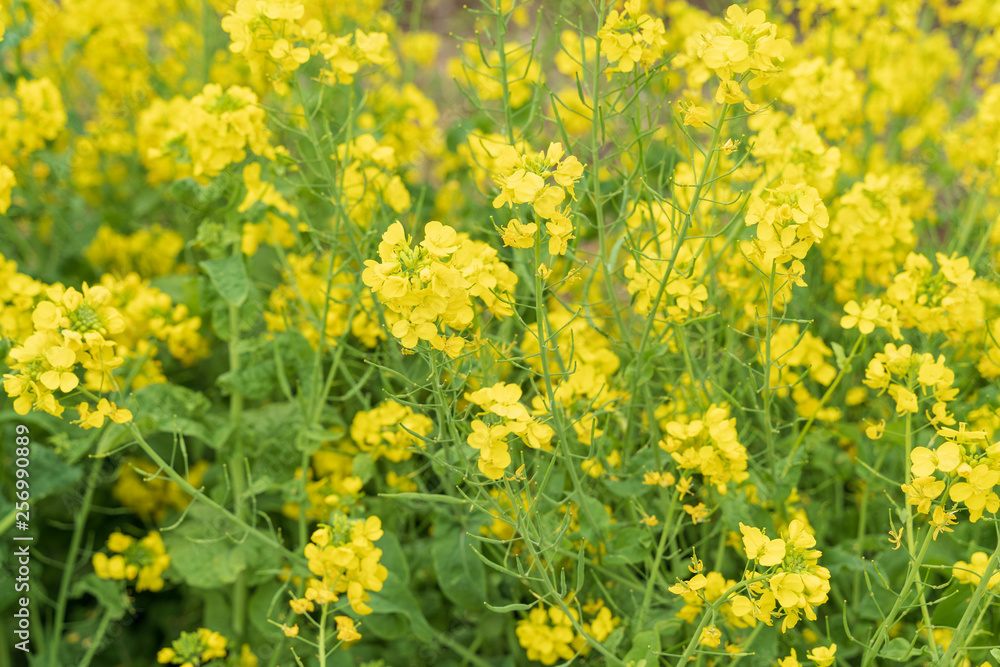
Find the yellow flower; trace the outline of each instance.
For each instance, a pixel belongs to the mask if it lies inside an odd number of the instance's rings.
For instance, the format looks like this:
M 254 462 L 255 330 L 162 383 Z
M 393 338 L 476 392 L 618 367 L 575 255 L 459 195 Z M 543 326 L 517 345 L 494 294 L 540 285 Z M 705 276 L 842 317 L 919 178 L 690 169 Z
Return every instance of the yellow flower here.
M 932 501 L 942 494 L 946 487 L 946 483 L 931 476 L 913 478 L 911 485 L 902 485 L 901 488 L 907 495 L 907 504 L 913 505 L 917 505 L 917 511 L 923 514 L 929 513 Z M 951 491 L 954 492 L 954 486 Z
M 844 305 L 845 314 L 841 319 L 840 325 L 847 330 L 857 326 L 860 332 L 865 335 L 872 333 L 875 327 L 875 323 L 880 311 L 880 302 L 876 300 L 867 301 L 862 309 L 855 300 L 851 300 Z
M 281 628 L 285 636 L 292 638 L 297 637 L 299 633 L 299 628 L 297 624 L 290 627 L 283 624 Z
M 746 526 L 740 522 L 740 529 L 743 535 L 743 542 L 748 558 L 757 562 L 762 566 L 769 567 L 780 564 L 785 557 L 786 547 L 785 542 L 780 539 L 768 539 L 760 529 Z
M 721 642 L 721 632 L 718 627 L 711 625 L 703 629 L 699 638 L 700 645 L 711 648 L 715 648 L 719 646 Z
M 351 642 L 361 639 L 361 634 L 356 631 L 354 621 L 350 617 L 344 616 L 335 616 L 334 618 L 337 628 L 337 639 L 346 642 Z
M 985 464 L 979 464 L 969 473 L 967 482 L 960 482 L 953 485 L 949 491 L 949 498 L 955 502 L 963 502 L 970 511 L 970 521 L 975 522 L 980 519 L 984 510 L 994 513 L 1000 508 L 1000 497 L 991 490 L 1000 480 L 1000 471 L 992 470 Z
M 930 475 L 936 470 L 947 473 L 954 471 L 962 462 L 961 452 L 957 444 L 950 442 L 946 442 L 933 451 L 923 447 L 916 447 L 911 452 L 911 471 L 914 476 L 921 477 Z
M 814 662 L 817 667 L 829 667 L 835 661 L 836 644 L 832 644 L 828 647 L 817 647 L 808 653 L 806 657 Z

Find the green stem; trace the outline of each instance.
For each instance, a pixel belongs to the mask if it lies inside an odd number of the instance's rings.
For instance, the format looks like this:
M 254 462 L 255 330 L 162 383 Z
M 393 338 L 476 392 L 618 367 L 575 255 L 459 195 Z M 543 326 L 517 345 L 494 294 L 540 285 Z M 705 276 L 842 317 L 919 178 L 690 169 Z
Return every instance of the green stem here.
M 74 522 L 74 529 L 60 583 L 55 613 L 53 629 L 51 634 L 49 650 L 49 667 L 58 667 L 59 649 L 62 643 L 62 634 L 70 585 L 74 577 L 76 562 L 86 523 L 92 503 L 103 461 L 98 459 L 93 462 L 87 481 L 83 499 L 80 507 L 77 511 Z
M 862 667 L 869 667 L 878 656 L 878 652 L 888 638 L 888 633 L 898 620 L 900 610 L 903 606 L 907 594 L 918 577 L 921 565 L 932 540 L 933 530 L 929 526 L 916 558 L 911 561 L 903 586 L 896 598 L 894 604 L 889 613 L 879 626 L 873 642 L 866 650 L 862 662 Z M 957 646 L 957 642 L 953 641 L 951 646 Z
M 318 655 L 320 667 L 326 667 L 327 657 L 326 644 L 327 622 L 329 604 L 323 604 L 322 608 L 318 640 Z
M 711 619 L 715 617 L 721 607 L 729 598 L 732 594 L 747 587 L 751 584 L 768 579 L 772 575 L 760 575 L 750 579 L 738 582 L 727 590 L 723 595 L 708 605 L 690 639 L 683 654 L 676 664 L 676 667 L 686 667 L 697 648 L 699 644 L 702 631 Z
M 670 529 L 674 522 L 674 510 L 680 493 L 674 491 L 667 514 L 664 518 L 663 529 L 659 540 L 650 575 L 644 593 L 642 602 L 636 619 L 635 627 L 640 630 L 643 626 L 651 603 L 652 594 L 660 576 L 660 565 L 671 531 Z
M 799 434 L 791 449 L 782 475 L 787 475 L 791 467 L 794 456 L 798 448 L 802 443 L 805 436 L 815 421 L 818 413 L 826 404 L 840 383 L 843 378 L 850 369 L 850 363 L 857 355 L 864 337 L 862 334 L 856 341 L 849 356 L 845 360 L 844 364 L 821 398 L 819 404 L 802 429 Z
M 953 635 L 950 643 L 938 667 L 951 667 L 955 661 L 959 650 L 964 646 L 970 625 L 977 612 L 981 612 L 980 607 L 986 608 L 989 604 L 983 604 L 983 600 L 988 591 L 990 579 L 1000 567 L 1000 544 L 991 555 L 978 584 Z
M 499 60 L 499 74 L 502 91 L 502 97 L 501 101 L 504 111 L 506 132 L 509 143 L 513 146 L 515 141 L 512 110 L 510 102 L 510 96 L 508 80 L 508 69 L 505 38 L 507 28 L 500 0 L 495 0 L 497 35 L 497 49 Z
M 600 50 L 601 40 L 600 36 L 595 36 L 595 60 L 592 77 L 591 159 L 592 202 L 594 207 L 595 225 L 598 233 L 599 251 L 599 260 L 608 299 L 612 306 L 616 322 L 621 336 L 625 337 L 626 332 L 619 301 L 616 297 L 611 275 L 613 270 L 608 261 L 609 255 L 607 251 L 607 231 L 605 227 L 600 175 L 601 147 L 600 135 L 602 130 L 600 107 L 600 70 L 601 54 Z M 606 12 L 606 1 L 601 0 L 596 24 L 603 25 Z M 585 61 L 585 51 L 581 58 L 581 62 Z
M 95 635 L 92 637 L 90 646 L 77 667 L 88 667 L 99 649 L 112 617 L 112 610 L 108 608 L 105 611 L 100 621 Z
M 196 501 L 200 502 L 220 515 L 225 517 L 242 529 L 251 537 L 263 544 L 281 552 L 283 556 L 295 564 L 305 566 L 306 562 L 304 557 L 290 550 L 276 540 L 234 514 L 210 498 L 203 492 L 191 485 L 189 481 L 174 470 L 152 447 L 145 439 L 134 423 L 130 422 L 127 427 L 144 453 L 152 459 L 167 476 Z
M 639 368 L 643 363 L 643 356 L 651 334 L 656 315 L 685 239 L 692 223 L 693 214 L 701 200 L 701 195 L 710 177 L 717 147 L 730 106 L 727 102 L 722 108 L 714 129 L 712 140 L 699 178 L 695 186 L 690 205 L 684 214 L 680 229 L 673 241 L 674 246 L 656 296 L 650 306 L 649 316 L 646 321 L 633 364 L 634 368 L 630 394 L 631 398 L 627 414 L 627 423 L 624 441 L 626 445 L 633 441 L 631 436 L 636 420 L 634 415 L 639 393 L 638 388 Z
M 625 667 L 625 663 L 606 647 L 587 633 L 578 619 L 571 611 L 549 578 L 549 570 L 543 565 L 546 561 L 536 548 L 533 536 L 525 535 L 524 543 L 530 553 L 533 565 L 539 572 L 539 579 L 544 585 L 548 598 L 555 601 L 555 603 L 571 622 L 576 632 L 586 640 L 588 644 L 603 656 L 606 660 L 605 664 L 617 667 Z M 513 503 L 518 525 L 526 527 L 530 525 L 530 519 L 518 503 Z M 508 484 L 507 491 L 513 500 L 514 496 Z
M 549 364 L 549 339 L 547 313 L 544 301 L 544 289 L 543 279 L 537 268 L 541 265 L 542 249 L 542 236 L 540 232 L 535 235 L 534 253 L 535 265 L 535 301 L 536 323 L 543 382 L 546 394 L 547 407 L 553 418 L 556 428 L 559 448 L 565 461 L 573 486 L 579 508 L 596 537 L 600 538 L 602 534 L 595 518 L 591 515 L 588 504 L 583 501 L 583 490 L 578 471 L 569 448 L 569 429 L 566 425 L 563 412 L 557 407 Z M 558 344 L 553 350 L 558 354 Z
M 772 364 L 771 353 L 771 344 L 773 329 L 773 309 L 776 261 L 772 260 L 768 281 L 765 344 L 763 366 L 763 416 L 767 450 L 771 470 L 772 482 L 777 485 L 777 458 L 774 445 L 774 434 L 771 416 L 771 392 L 770 388 Z
M 243 520 L 247 520 L 248 512 L 244 497 L 247 487 L 241 423 L 243 408 L 243 394 L 238 390 L 239 382 L 235 383 L 230 405 L 230 425 L 232 429 L 232 452 L 229 465 L 233 491 L 233 497 L 236 516 Z M 246 624 L 246 612 L 248 593 L 246 570 L 241 570 L 233 584 L 232 609 L 232 621 L 234 630 L 240 642 L 245 638 Z M 229 305 L 230 330 L 229 351 L 230 372 L 236 377 L 241 369 L 239 350 L 239 313 L 237 305 Z

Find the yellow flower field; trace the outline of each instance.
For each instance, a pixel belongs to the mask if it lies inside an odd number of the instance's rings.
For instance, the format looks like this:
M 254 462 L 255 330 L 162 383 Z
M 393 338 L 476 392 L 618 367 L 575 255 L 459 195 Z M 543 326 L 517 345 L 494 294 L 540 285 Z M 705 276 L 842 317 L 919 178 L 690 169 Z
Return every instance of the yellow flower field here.
M 1000 5 L 991 0 L 752 0 L 741 6 L 706 0 L 156 0 L 0 0 L 0 355 L 4 360 L 0 442 L 0 667 L 525 667 L 532 665 L 813 667 L 986 667 L 1000 660 Z

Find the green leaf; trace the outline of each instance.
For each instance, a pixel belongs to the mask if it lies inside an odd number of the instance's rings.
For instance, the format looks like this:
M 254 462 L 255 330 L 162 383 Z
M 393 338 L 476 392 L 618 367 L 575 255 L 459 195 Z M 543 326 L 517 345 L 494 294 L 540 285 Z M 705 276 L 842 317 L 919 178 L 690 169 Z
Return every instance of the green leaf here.
M 603 557 L 602 563 L 606 565 L 621 565 L 642 562 L 651 552 L 651 541 L 648 531 L 643 530 L 636 527 L 630 527 L 616 532 L 610 541 L 607 555 Z
M 610 518 L 602 502 L 596 498 L 589 496 L 584 496 L 582 500 L 584 506 L 579 514 L 580 532 L 587 541 L 594 545 L 604 542 L 610 525 Z
M 201 261 L 200 265 L 221 297 L 229 304 L 233 306 L 239 306 L 245 301 L 249 294 L 250 282 L 242 255 L 233 255 L 223 259 Z
M 70 592 L 70 596 L 73 600 L 87 594 L 92 595 L 102 607 L 110 611 L 112 620 L 116 620 L 122 618 L 129 608 L 128 599 L 124 593 L 118 581 L 101 579 L 95 573 L 90 573 L 77 580 L 73 585 Z
M 836 364 L 839 370 L 843 370 L 846 364 L 846 356 L 843 347 L 836 342 L 831 342 L 830 346 L 834 354 Z
M 901 637 L 896 637 L 888 642 L 886 646 L 880 653 L 881 656 L 889 660 L 900 661 L 906 660 L 922 653 L 922 649 L 918 649 L 914 647 L 913 643 Z
M 180 434 L 191 437 L 195 437 L 215 448 L 220 444 L 213 436 L 213 430 L 207 421 L 207 413 L 212 404 L 202 393 L 173 384 L 162 383 L 149 385 L 132 394 L 139 408 L 135 411 L 137 423 L 141 429 Z
M 627 664 L 631 661 L 638 661 L 645 660 L 647 666 L 653 666 L 658 664 L 657 654 L 661 651 L 660 633 L 653 630 L 646 630 L 636 634 L 632 641 L 632 647 L 622 660 Z
M 60 455 L 50 448 L 37 444 L 32 446 L 30 456 L 31 492 L 32 500 L 36 502 L 44 498 L 69 488 L 79 482 L 83 474 L 83 466 L 72 466 L 65 462 Z M 9 453 L 13 456 L 13 438 L 9 443 Z
M 470 609 L 481 609 L 486 597 L 486 576 L 483 564 L 474 550 L 469 536 L 465 528 L 440 514 L 435 522 L 431 548 L 433 563 L 439 585 L 444 595 L 455 604 Z
M 366 452 L 362 452 L 354 456 L 352 463 L 352 470 L 354 475 L 359 478 L 363 484 L 372 479 L 375 471 L 375 465 L 374 460 L 371 454 Z
M 371 594 L 371 599 L 368 604 L 374 612 L 366 617 L 363 622 L 376 635 L 387 640 L 399 639 L 406 634 L 407 625 L 419 641 L 430 642 L 435 632 L 423 615 L 420 604 L 400 576 L 390 569 L 380 592 Z
M 253 558 L 256 547 L 251 541 L 236 541 L 242 536 L 237 526 L 208 508 L 196 505 L 177 529 L 164 533 L 163 538 L 167 553 L 172 557 L 168 571 L 192 587 L 209 589 L 231 584 L 236 581 L 239 574 L 247 568 L 249 561 Z

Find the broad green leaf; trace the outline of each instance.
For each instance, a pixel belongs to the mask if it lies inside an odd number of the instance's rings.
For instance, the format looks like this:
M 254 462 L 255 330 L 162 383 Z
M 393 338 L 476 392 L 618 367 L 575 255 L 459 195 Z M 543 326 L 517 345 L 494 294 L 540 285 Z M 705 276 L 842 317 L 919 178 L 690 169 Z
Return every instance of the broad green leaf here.
M 431 641 L 435 633 L 422 613 L 421 605 L 399 575 L 390 569 L 386 580 L 380 592 L 371 594 L 371 599 L 368 604 L 373 609 L 373 614 L 364 617 L 363 624 L 384 639 L 397 639 L 405 635 L 407 624 L 418 640 L 425 642 Z
M 199 264 L 208 276 L 213 286 L 222 298 L 229 304 L 233 306 L 239 306 L 245 301 L 249 293 L 250 282 L 242 255 L 233 255 L 227 258 L 203 261 Z
M 481 609 L 486 598 L 486 577 L 484 565 L 474 550 L 469 536 L 463 527 L 439 514 L 434 526 L 434 534 L 432 540 L 432 555 L 435 572 L 442 592 L 449 599 L 456 604 L 469 609 Z
M 901 661 L 909 659 L 922 653 L 922 649 L 915 648 L 913 642 L 909 641 L 902 637 L 896 637 L 888 642 L 884 649 L 880 653 L 881 656 L 887 659 L 895 661 Z
M 602 502 L 596 498 L 589 496 L 583 496 L 583 506 L 578 516 L 580 527 L 580 532 L 593 546 L 605 541 L 610 524 L 610 518 Z
M 78 483 L 83 475 L 83 465 L 72 466 L 65 462 L 61 456 L 52 449 L 36 442 L 31 446 L 30 461 L 31 500 L 35 502 L 64 490 L 68 489 Z M 13 438 L 9 443 L 9 447 L 13 447 Z M 13 455 L 13 450 L 9 448 L 9 453 Z
M 199 392 L 174 384 L 161 383 L 149 385 L 133 393 L 133 397 L 138 405 L 138 409 L 134 411 L 136 421 L 141 429 L 180 434 L 191 437 L 196 437 L 212 447 L 217 447 L 218 443 L 208 422 L 207 414 L 211 404 L 207 398 Z
M 100 605 L 111 612 L 113 621 L 122 618 L 130 606 L 127 598 L 122 589 L 120 582 L 99 578 L 95 573 L 90 573 L 77 580 L 73 585 L 70 592 L 70 597 L 74 599 L 81 597 L 85 594 L 89 594 L 96 598 Z
M 353 456 L 352 467 L 353 474 L 360 479 L 362 483 L 367 483 L 373 476 L 375 472 L 375 464 L 371 453 L 363 452 Z
M 607 556 L 603 556 L 602 563 L 606 565 L 621 565 L 642 562 L 651 552 L 651 540 L 648 532 L 636 527 L 630 527 L 618 531 L 613 535 L 609 543 Z
M 631 661 L 636 661 L 645 660 L 647 665 L 651 666 L 658 664 L 657 657 L 657 653 L 661 650 L 660 633 L 653 630 L 646 630 L 636 634 L 632 641 L 632 647 L 622 660 L 627 664 Z
M 178 577 L 189 586 L 209 589 L 232 584 L 251 561 L 260 557 L 259 549 L 254 541 L 244 538 L 239 528 L 225 517 L 217 514 L 207 507 L 196 504 L 179 527 L 164 533 L 163 540 L 171 561 L 168 572 Z

